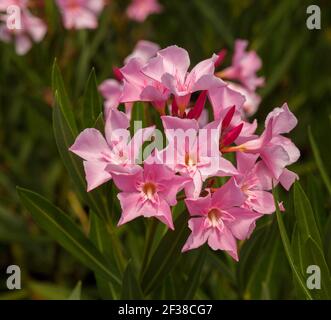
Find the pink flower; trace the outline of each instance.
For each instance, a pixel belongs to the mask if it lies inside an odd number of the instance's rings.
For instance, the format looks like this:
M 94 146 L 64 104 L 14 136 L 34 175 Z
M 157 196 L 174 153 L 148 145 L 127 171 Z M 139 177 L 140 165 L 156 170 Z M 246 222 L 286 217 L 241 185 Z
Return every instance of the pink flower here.
M 1 0 L 0 5 L 0 11 L 7 11 L 7 9 L 11 6 L 16 6 L 20 8 L 21 10 L 29 8 L 28 7 L 28 0 Z
M 216 55 L 209 59 L 203 61 L 198 64 L 188 73 L 188 71 L 190 64 L 190 59 L 186 50 L 177 46 L 171 46 L 159 51 L 156 57 L 149 60 L 147 64 L 141 69 L 144 74 L 158 83 L 160 83 L 174 95 L 181 115 L 183 114 L 190 100 L 191 94 L 196 91 L 211 90 L 212 88 L 225 86 L 225 84 L 222 80 L 214 76 L 215 62 L 219 57 Z
M 202 129 L 199 130 L 199 125 L 197 120 L 193 119 L 184 119 L 168 116 L 163 116 L 162 120 L 166 136 L 169 142 L 168 146 L 160 152 L 156 152 L 156 156 L 161 163 L 165 163 L 173 170 L 180 173 L 180 175 L 190 179 L 191 182 L 185 186 L 185 190 L 186 196 L 195 198 L 199 196 L 202 189 L 203 182 L 209 177 L 214 176 L 229 176 L 237 173 L 235 167 L 227 160 L 222 157 L 218 149 L 219 143 L 219 122 L 214 122 L 210 123 Z
M 104 105 L 104 110 L 105 118 L 107 118 L 111 109 L 117 109 L 121 101 L 121 99 L 123 91 L 123 84 L 120 82 L 114 79 L 107 79 L 99 85 L 99 90 L 101 94 L 105 100 Z M 125 103 L 125 108 L 126 114 L 130 120 L 131 115 L 131 111 L 133 106 L 133 103 Z
M 261 68 L 262 64 L 261 60 L 255 51 L 251 51 L 247 52 L 245 51 L 248 45 L 248 42 L 244 40 L 236 40 L 235 45 L 235 51 L 232 62 L 231 66 L 220 72 L 219 74 L 222 78 L 239 81 L 246 88 L 251 91 L 255 91 L 257 87 L 261 87 L 264 83 L 264 78 L 260 77 L 257 77 L 256 72 Z
M 132 58 L 124 67 L 120 69 L 122 75 L 124 79 L 123 82 L 123 92 L 121 98 L 121 102 L 150 101 L 156 109 L 162 114 L 164 113 L 166 102 L 169 96 L 169 90 L 160 82 L 156 80 L 152 79 L 141 72 L 144 62 L 142 59 L 136 58 Z
M 129 121 L 127 117 L 124 113 L 114 109 L 111 109 L 105 123 L 105 139 L 98 129 L 89 128 L 80 133 L 75 142 L 69 149 L 84 160 L 84 167 L 88 186 L 86 191 L 90 191 L 111 179 L 113 172 L 133 172 L 140 168 L 136 163 L 140 149 L 144 141 L 148 139 L 154 131 L 154 127 L 150 127 L 138 130 L 130 141 L 130 133 L 127 129 L 129 126 Z
M 297 161 L 300 156 L 300 152 L 290 139 L 287 138 L 281 135 L 289 132 L 297 125 L 297 120 L 286 104 L 285 104 L 280 108 L 275 108 L 267 117 L 265 123 L 265 129 L 260 137 L 249 140 L 238 146 L 234 147 L 229 147 L 227 151 L 238 151 L 256 154 L 259 154 L 263 162 L 270 172 L 270 174 L 274 179 L 278 181 L 288 190 L 293 183 L 298 178 L 296 174 L 286 169 L 285 167 Z
M 99 90 L 105 100 L 104 105 L 106 118 L 110 108 L 117 108 L 122 101 L 123 91 L 124 86 L 122 82 L 123 78 L 122 72 L 118 68 L 114 68 L 114 72 L 118 79 L 119 80 L 112 79 L 108 79 L 101 83 L 99 87 Z M 155 43 L 144 40 L 140 40 L 136 45 L 133 51 L 130 55 L 125 58 L 124 62 L 126 64 L 132 59 L 137 58 L 141 63 L 146 62 L 152 57 L 154 56 L 159 49 L 159 46 Z M 132 107 L 132 103 L 128 101 L 125 105 L 127 114 L 130 115 Z
M 172 229 L 174 228 L 170 206 L 174 206 L 177 202 L 176 197 L 177 193 L 183 189 L 188 180 L 177 175 L 167 167 L 161 164 L 150 164 L 144 163 L 144 169 L 141 168 L 134 173 L 125 174 L 117 173 L 113 175 L 114 182 L 121 192 L 118 195 L 122 210 L 122 214 L 118 226 L 126 223 L 140 216 L 149 217 L 155 217 Z
M 237 91 L 233 89 L 228 85 L 227 86 L 219 87 L 214 88 L 209 91 L 209 99 L 211 103 L 213 110 L 214 115 L 214 119 L 220 119 L 222 114 L 231 107 L 234 105 L 241 115 L 242 111 L 242 108 L 246 100 L 244 95 Z
M 249 91 L 244 87 L 236 83 L 230 82 L 228 82 L 228 87 L 233 90 L 239 93 L 245 97 L 245 101 L 242 106 L 243 116 L 245 117 L 249 117 L 256 113 L 261 101 L 261 97 L 253 91 Z
M 15 44 L 16 53 L 19 55 L 24 55 L 31 49 L 33 42 L 40 42 L 44 37 L 47 31 L 47 27 L 43 21 L 37 17 L 32 15 L 26 7 L 26 1 L 10 1 L 6 4 L 11 4 L 22 5 L 20 13 L 20 17 L 21 25 L 19 29 L 9 29 L 6 22 L 9 17 L 8 15 L 4 15 L 1 19 L 5 22 L 0 26 L 0 39 L 5 42 L 9 42 L 13 41 Z
M 130 55 L 125 58 L 124 63 L 127 64 L 130 60 L 134 58 L 138 58 L 144 62 L 147 63 L 149 59 L 156 55 L 156 54 L 160 49 L 159 45 L 150 41 L 145 40 L 141 40 L 139 41 L 138 41 L 133 51 Z
M 97 28 L 98 24 L 98 16 L 101 12 L 104 6 L 104 0 L 56 0 L 62 15 L 64 25 L 66 29 L 93 29 Z
M 210 247 L 214 250 L 226 250 L 234 259 L 238 261 L 236 238 L 242 240 L 248 238 L 255 227 L 255 222 L 261 215 L 241 207 L 246 199 L 234 179 L 231 179 L 215 192 L 204 197 L 196 199 L 186 199 L 185 202 L 191 217 L 189 221 L 189 227 L 192 232 L 186 242 L 182 250 L 185 251 L 197 248 L 207 242 Z
M 238 175 L 234 176 L 236 182 L 246 197 L 243 207 L 252 210 L 262 214 L 269 214 L 275 212 L 274 198 L 272 194 L 266 190 L 272 190 L 272 178 L 266 169 L 262 161 L 256 162 L 259 156 L 258 154 L 247 154 L 240 152 L 236 154 Z
M 133 20 L 135 21 L 142 22 L 151 14 L 155 13 L 159 13 L 162 11 L 162 7 L 158 2 L 157 0 L 132 0 L 132 1 L 128 8 L 126 12 L 128 17 Z

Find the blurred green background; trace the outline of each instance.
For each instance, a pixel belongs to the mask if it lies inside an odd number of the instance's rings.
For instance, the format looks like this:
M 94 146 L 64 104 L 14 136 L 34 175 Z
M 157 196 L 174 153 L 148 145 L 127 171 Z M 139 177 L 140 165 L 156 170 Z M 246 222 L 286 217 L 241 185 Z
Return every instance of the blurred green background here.
M 98 298 L 92 273 L 75 260 L 34 223 L 30 215 L 19 202 L 15 187 L 19 185 L 37 191 L 68 212 L 85 228 L 87 224 L 85 210 L 80 204 L 57 151 L 52 129 L 52 116 L 51 67 L 56 56 L 77 115 L 81 112 L 82 97 L 86 81 L 91 68 L 95 66 L 98 83 L 112 76 L 112 67 L 121 65 L 123 60 L 132 50 L 138 40 L 145 39 L 159 43 L 161 47 L 176 44 L 187 49 L 193 64 L 224 48 L 232 52 L 235 38 L 249 39 L 251 48 L 257 51 L 263 61 L 262 75 L 266 77 L 266 86 L 259 91 L 263 99 L 256 116 L 262 125 L 267 113 L 286 102 L 300 122 L 290 136 L 301 150 L 301 158 L 291 169 L 300 175 L 300 182 L 311 200 L 324 241 L 326 262 L 331 266 L 331 200 L 319 173 L 308 139 L 308 127 L 311 127 L 329 177 L 331 176 L 331 144 L 330 140 L 331 124 L 331 1 L 326 1 L 285 0 L 276 1 L 268 0 L 160 0 L 164 8 L 163 14 L 150 16 L 143 24 L 137 24 L 127 19 L 125 12 L 128 1 L 112 0 L 101 15 L 99 28 L 94 31 L 67 31 L 62 28 L 58 11 L 52 1 L 44 1 L 44 7 L 37 13 L 47 21 L 49 30 L 46 38 L 25 56 L 19 58 L 11 45 L 0 43 L 0 282 L 0 299 L 34 298 L 39 299 L 66 298 L 79 280 L 83 280 L 84 296 L 92 298 Z M 274 216 L 263 220 L 249 241 L 241 245 L 240 262 L 235 264 L 222 253 L 208 252 L 202 274 L 201 285 L 195 297 L 217 299 L 285 299 L 300 298 L 296 291 L 280 237 L 277 224 Z M 10 292 L 6 288 L 6 266 L 16 264 L 22 268 L 23 290 Z M 322 30 L 309 31 L 306 26 L 306 7 L 311 4 L 319 4 L 322 14 Z M 128 246 L 141 246 L 144 238 L 140 222 L 130 224 L 131 231 L 123 235 L 123 243 Z M 293 209 L 290 196 L 283 195 L 287 210 L 283 217 L 289 231 L 293 230 Z M 164 291 L 176 288 L 171 275 L 186 266 L 180 263 L 170 275 Z M 191 252 L 187 258 L 188 264 L 193 263 L 196 252 Z M 139 256 L 139 251 L 132 247 L 132 252 Z M 266 232 L 264 225 L 271 227 Z M 230 63 L 231 53 L 227 58 Z

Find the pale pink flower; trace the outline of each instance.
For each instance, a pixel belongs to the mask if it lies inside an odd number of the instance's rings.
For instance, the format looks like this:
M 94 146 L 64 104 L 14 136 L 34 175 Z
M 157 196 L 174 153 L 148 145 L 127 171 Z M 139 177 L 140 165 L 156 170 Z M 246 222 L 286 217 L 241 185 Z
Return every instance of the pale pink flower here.
M 175 206 L 177 203 L 176 194 L 181 191 L 188 180 L 175 174 L 172 170 L 161 164 L 151 164 L 145 163 L 143 169 L 141 168 L 134 173 L 114 173 L 113 178 L 116 185 L 121 192 L 118 195 L 122 210 L 122 214 L 118 224 L 121 225 L 130 221 L 140 216 L 149 217 L 155 217 L 165 224 L 171 229 L 174 229 L 173 221 L 170 206 Z
M 28 7 L 28 0 L 1 0 L 0 3 L 0 11 L 7 11 L 7 9 L 11 6 L 16 6 L 20 8 L 21 10 L 29 8 Z
M 222 78 L 239 81 L 246 88 L 251 91 L 255 91 L 257 87 L 263 86 L 264 82 L 264 78 L 256 76 L 257 71 L 262 67 L 262 63 L 260 58 L 255 51 L 245 51 L 248 45 L 247 41 L 238 39 L 235 43 L 235 50 L 234 55 L 232 61 L 232 65 L 219 73 Z
M 139 58 L 132 58 L 124 67 L 120 69 L 121 73 L 123 77 L 123 92 L 121 98 L 121 102 L 127 102 L 146 101 L 151 102 L 156 109 L 161 113 L 164 113 L 165 108 L 170 92 L 162 83 L 156 80 L 152 79 L 141 72 L 143 65 L 145 64 L 143 60 Z
M 67 29 L 93 29 L 97 28 L 98 24 L 98 17 L 104 7 L 104 0 L 56 0 L 62 15 L 64 27 Z
M 225 83 L 214 75 L 215 67 L 214 65 L 219 56 L 215 55 L 209 59 L 203 61 L 199 63 L 189 72 L 188 71 L 190 64 L 190 59 L 186 50 L 177 46 L 171 46 L 159 51 L 158 52 L 155 58 L 150 59 L 146 65 L 141 69 L 144 74 L 158 83 L 163 83 L 161 84 L 171 92 L 174 96 L 181 115 L 183 115 L 188 104 L 192 93 L 197 91 L 210 90 L 216 87 L 221 87 L 225 85 Z
M 241 93 L 233 89 L 229 85 L 225 85 L 227 86 L 212 88 L 208 93 L 209 97 L 213 110 L 214 115 L 214 119 L 220 119 L 222 114 L 231 107 L 234 105 L 241 115 L 243 106 L 246 100 L 245 96 Z
M 135 21 L 142 22 L 150 15 L 155 13 L 159 13 L 162 11 L 162 7 L 158 2 L 157 0 L 132 0 L 130 5 L 128 7 L 126 12 L 128 17 L 131 19 Z
M 186 242 L 182 250 L 185 251 L 197 248 L 207 242 L 210 247 L 214 250 L 226 250 L 235 260 L 239 261 L 237 251 L 236 238 L 242 240 L 247 239 L 250 235 L 255 227 L 255 222 L 261 215 L 241 207 L 244 203 L 245 197 L 233 178 L 231 179 L 214 193 L 197 199 L 186 199 L 185 202 L 191 217 L 189 221 L 189 227 L 192 232 Z
M 249 117 L 256 113 L 260 104 L 261 100 L 261 98 L 256 92 L 247 90 L 246 88 L 236 83 L 230 82 L 228 82 L 228 84 L 229 88 L 239 93 L 245 97 L 245 101 L 242 106 L 242 110 L 244 118 L 245 117 Z
M 33 42 L 40 42 L 44 38 L 47 31 L 47 27 L 45 23 L 39 18 L 31 14 L 29 10 L 26 9 L 26 7 L 21 7 L 20 16 L 21 25 L 19 29 L 8 29 L 6 22 L 9 17 L 8 15 L 4 15 L 1 19 L 3 22 L 0 26 L 0 39 L 5 42 L 14 42 L 15 44 L 16 53 L 19 55 L 24 55 L 31 49 Z M 26 6 L 26 1 L 20 1 L 16 2 L 14 1 L 9 1 L 9 3 L 16 4 L 18 3 Z
M 105 138 L 97 129 L 89 128 L 80 133 L 75 142 L 69 150 L 84 159 L 84 166 L 87 183 L 87 191 L 90 191 L 111 179 L 113 172 L 134 172 L 140 168 L 136 163 L 139 155 L 139 151 L 142 145 L 153 133 L 155 127 L 150 127 L 138 130 L 130 141 L 130 133 L 127 129 L 129 126 L 129 120 L 125 114 L 115 109 L 111 109 L 105 123 Z
M 160 49 L 159 45 L 153 42 L 145 40 L 141 40 L 139 41 L 138 41 L 133 51 L 130 55 L 125 58 L 124 63 L 127 64 L 130 60 L 134 58 L 138 58 L 144 62 L 147 63 L 149 59 L 156 55 L 156 54 Z
M 202 189 L 203 182 L 209 177 L 214 176 L 228 176 L 238 173 L 230 161 L 224 159 L 219 151 L 219 130 L 220 123 L 217 121 L 210 123 L 200 130 L 198 120 L 192 119 L 182 119 L 177 117 L 163 116 L 162 120 L 166 136 L 169 142 L 167 147 L 159 152 L 156 152 L 156 156 L 161 162 L 166 164 L 173 170 L 180 173 L 184 177 L 189 178 L 191 182 L 185 186 L 185 190 L 186 196 L 195 198 L 199 196 Z
M 274 199 L 272 193 L 267 191 L 272 189 L 272 178 L 266 169 L 262 161 L 256 162 L 259 156 L 258 154 L 250 154 L 239 152 L 236 155 L 238 174 L 234 176 L 234 178 L 241 190 L 245 196 L 245 200 L 243 207 L 250 209 L 262 214 L 269 214 L 275 212 Z
M 280 108 L 275 108 L 267 117 L 265 123 L 265 130 L 259 138 L 249 140 L 238 146 L 233 147 L 229 147 L 227 151 L 236 151 L 259 154 L 262 160 L 273 178 L 278 181 L 287 189 L 291 186 L 294 181 L 298 178 L 296 174 L 286 169 L 287 166 L 297 161 L 300 156 L 300 152 L 290 139 L 281 135 L 289 132 L 297 125 L 297 120 L 286 104 L 285 104 Z

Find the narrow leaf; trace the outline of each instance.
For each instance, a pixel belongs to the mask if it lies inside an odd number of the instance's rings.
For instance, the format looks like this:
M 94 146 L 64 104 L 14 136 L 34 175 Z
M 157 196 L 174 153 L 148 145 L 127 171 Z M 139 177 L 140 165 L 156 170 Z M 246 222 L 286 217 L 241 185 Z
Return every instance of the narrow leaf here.
M 321 175 L 322 179 L 323 180 L 328 191 L 330 196 L 331 196 L 331 181 L 325 168 L 324 164 L 320 155 L 320 153 L 310 127 L 308 129 L 308 133 L 309 139 L 314 156 L 316 163 Z
M 323 246 L 322 245 L 321 237 L 317 226 L 310 202 L 302 188 L 299 182 L 294 183 L 294 207 L 299 229 L 302 236 L 303 242 L 307 241 L 308 238 L 311 237 L 317 242 L 319 246 Z
M 160 242 L 146 269 L 143 273 L 142 282 L 142 288 L 144 293 L 147 294 L 160 285 L 176 264 L 179 259 L 181 255 L 181 250 L 185 242 L 189 232 L 187 225 L 187 215 L 184 211 L 177 219 L 175 222 L 175 231 L 169 230 L 167 232 Z
M 194 299 L 195 295 L 200 283 L 200 278 L 203 266 L 206 259 L 207 250 L 205 246 L 201 248 L 198 256 L 188 276 L 187 284 L 186 284 L 185 288 L 185 292 L 184 299 L 189 300 Z
M 136 273 L 133 268 L 131 260 L 130 260 L 128 264 L 124 273 L 123 279 L 121 299 L 124 300 L 141 300 L 144 298 L 140 285 L 137 280 L 136 275 Z
M 99 115 L 102 111 L 102 105 L 100 97 L 98 90 L 95 69 L 93 68 L 89 76 L 86 86 L 84 94 L 83 105 L 83 119 L 84 127 L 88 128 L 94 125 Z
M 280 211 L 278 203 L 278 198 L 275 191 L 273 190 L 274 199 L 275 199 L 276 214 L 279 228 L 281 237 L 287 258 L 293 274 L 295 279 L 300 287 L 304 294 L 307 299 L 311 300 L 313 299 L 310 293 L 306 287 L 306 285 L 304 281 L 301 276 L 297 266 L 295 265 L 290 243 L 285 227 L 282 216 L 282 214 Z
M 120 279 L 110 270 L 104 258 L 91 242 L 87 239 L 83 233 L 76 225 L 72 219 L 61 210 L 53 205 L 48 200 L 34 192 L 21 188 L 17 188 L 20 198 L 22 203 L 31 214 L 38 225 L 49 233 L 51 237 L 55 240 L 86 266 L 99 274 L 105 279 L 113 283 L 121 283 Z
M 79 281 L 72 292 L 71 293 L 69 297 L 68 296 L 68 300 L 81 300 L 81 293 L 82 283 L 83 282 Z

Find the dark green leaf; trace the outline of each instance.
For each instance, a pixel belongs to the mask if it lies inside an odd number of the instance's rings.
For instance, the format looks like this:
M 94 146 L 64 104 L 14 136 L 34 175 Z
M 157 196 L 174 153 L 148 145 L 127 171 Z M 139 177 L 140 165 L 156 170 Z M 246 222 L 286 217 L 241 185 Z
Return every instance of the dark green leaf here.
M 310 126 L 308 129 L 308 133 L 309 139 L 314 156 L 316 163 L 321 175 L 322 179 L 323 180 L 328 191 L 330 196 L 331 196 L 331 181 L 325 168 L 324 164 L 320 155 L 320 153 L 313 135 Z
M 107 263 L 101 254 L 96 248 L 76 225 L 63 211 L 56 207 L 43 197 L 29 190 L 21 188 L 17 188 L 21 201 L 26 208 L 31 214 L 38 225 L 49 233 L 52 238 L 58 242 L 76 258 L 89 268 L 96 272 L 105 279 L 113 283 L 121 283 L 120 279 L 110 270 Z
M 175 222 L 175 231 L 169 230 L 168 231 L 159 244 L 146 269 L 143 273 L 142 282 L 142 288 L 144 293 L 147 294 L 160 285 L 176 264 L 181 255 L 181 250 L 187 238 L 189 231 L 187 224 L 187 213 L 183 212 L 177 219 Z
M 124 273 L 122 285 L 122 290 L 121 299 L 124 300 L 141 300 L 144 298 L 140 285 L 137 280 L 135 271 L 130 260 L 128 264 Z
M 299 229 L 302 236 L 303 243 L 305 243 L 309 237 L 312 237 L 317 243 L 321 248 L 322 244 L 321 237 L 317 226 L 310 202 L 302 188 L 299 182 L 294 183 L 294 207 Z
M 102 111 L 102 105 L 100 97 L 98 90 L 95 69 L 93 68 L 89 76 L 86 86 L 84 96 L 83 105 L 84 103 L 83 110 L 83 123 L 85 128 L 92 127 L 95 123 L 99 115 Z
M 307 299 L 311 300 L 313 299 L 311 295 L 306 286 L 305 282 L 300 273 L 300 271 L 296 265 L 295 264 L 291 247 L 290 243 L 285 226 L 283 220 L 282 214 L 280 211 L 278 203 L 278 198 L 275 191 L 273 191 L 274 198 L 275 200 L 276 212 L 279 229 L 286 255 L 292 271 L 293 275 L 299 286 L 302 291 Z
M 81 293 L 82 283 L 83 282 L 79 281 L 72 292 L 71 293 L 69 297 L 68 296 L 68 300 L 81 300 Z
M 200 278 L 203 266 L 206 259 L 207 251 L 207 249 L 204 245 L 204 247 L 200 249 L 199 255 L 198 255 L 194 264 L 189 274 L 188 273 L 188 278 L 187 282 L 185 286 L 185 290 L 184 299 L 189 300 L 190 300 L 194 299 L 195 295 L 200 283 Z

